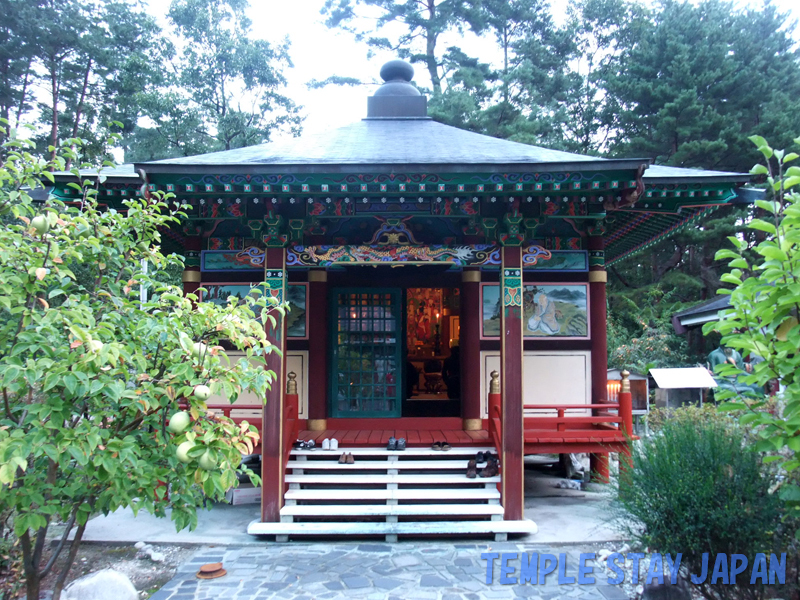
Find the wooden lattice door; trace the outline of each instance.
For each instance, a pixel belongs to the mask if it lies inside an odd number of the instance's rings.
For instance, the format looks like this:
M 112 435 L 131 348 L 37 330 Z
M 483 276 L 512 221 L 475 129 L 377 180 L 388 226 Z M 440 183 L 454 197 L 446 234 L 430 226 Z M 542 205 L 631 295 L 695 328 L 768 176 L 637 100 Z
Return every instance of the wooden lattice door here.
M 402 309 L 400 289 L 335 289 L 331 299 L 332 328 L 331 345 L 331 416 L 340 418 L 369 417 L 399 417 L 401 413 L 402 367 L 401 361 L 402 339 L 400 335 Z

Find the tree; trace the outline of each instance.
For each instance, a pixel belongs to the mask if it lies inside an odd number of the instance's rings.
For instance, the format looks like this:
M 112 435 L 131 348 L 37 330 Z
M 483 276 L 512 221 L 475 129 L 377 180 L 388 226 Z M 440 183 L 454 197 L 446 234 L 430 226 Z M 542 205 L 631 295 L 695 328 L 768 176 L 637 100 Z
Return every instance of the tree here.
M 445 57 L 440 44 L 442 36 L 449 32 L 461 32 L 473 25 L 479 4 L 478 0 L 326 0 L 322 14 L 327 16 L 327 24 L 332 27 L 342 27 L 354 33 L 359 40 L 365 39 L 370 48 L 390 50 L 414 64 L 423 64 L 430 79 L 434 97 L 446 89 L 446 76 L 458 66 L 452 62 L 453 55 Z M 378 16 L 375 26 L 376 34 L 391 24 L 398 24 L 405 30 L 394 39 L 375 36 L 367 37 L 364 32 L 353 28 L 352 23 L 359 19 L 358 6 L 363 6 L 370 10 L 374 9 Z
M 729 238 L 735 249 L 724 248 L 717 252 L 717 259 L 729 261 L 730 272 L 723 274 L 722 281 L 735 287 L 719 291 L 730 295 L 731 308 L 721 313 L 720 320 L 704 325 L 704 333 L 715 331 L 721 335 L 723 344 L 737 350 L 744 356 L 750 355 L 764 360 L 756 362 L 750 374 L 741 371 L 733 365 L 721 365 L 720 375 L 740 379 L 749 385 L 765 386 L 775 378 L 782 384 L 778 409 L 773 409 L 764 401 L 753 401 L 734 391 L 722 391 L 717 396 L 728 400 L 720 409 L 742 411 L 740 423 L 760 425 L 757 449 L 776 454 L 766 459 L 779 462 L 789 477 L 784 479 L 780 494 L 794 509 L 795 516 L 800 517 L 800 390 L 800 236 L 800 167 L 790 165 L 799 158 L 798 153 L 775 150 L 761 136 L 752 136 L 752 140 L 766 161 L 753 168 L 753 173 L 766 176 L 769 198 L 756 203 L 768 215 L 763 219 L 752 219 L 748 224 L 748 229 L 766 233 L 766 237 L 750 251 L 747 241 L 736 237 Z
M 742 152 L 748 135 L 758 134 L 787 143 L 785 131 L 797 130 L 800 125 L 800 57 L 786 25 L 786 17 L 769 4 L 760 10 L 738 11 L 732 4 L 718 0 L 707 0 L 697 5 L 673 0 L 666 0 L 640 31 L 636 39 L 630 39 L 605 72 L 602 86 L 612 98 L 617 113 L 610 139 L 609 150 L 615 155 L 654 157 L 659 164 L 745 172 L 757 157 Z M 770 114 L 782 115 L 782 124 L 791 126 L 781 131 L 773 130 Z
M 166 196 L 127 200 L 124 210 L 100 210 L 92 180 L 82 180 L 76 169 L 74 186 L 84 194 L 78 206 L 66 206 L 53 200 L 34 206 L 28 192 L 76 156 L 70 148 L 81 144 L 70 138 L 49 163 L 30 155 L 31 143 L 18 139 L 14 130 L 4 130 L 7 159 L 0 171 L 0 214 L 3 218 L 0 261 L 0 514 L 12 511 L 14 530 L 21 544 L 28 598 L 38 598 L 40 582 L 53 568 L 57 557 L 67 550 L 66 567 L 58 574 L 53 597 L 58 600 L 90 516 L 126 507 L 164 516 L 169 508 L 177 529 L 196 526 L 196 508 L 207 498 L 220 500 L 228 488 L 237 485 L 236 470 L 249 471 L 240 466 L 242 453 L 250 453 L 258 436 L 254 427 L 207 411 L 205 402 L 213 392 L 234 400 L 245 389 L 264 395 L 276 376 L 265 368 L 265 354 L 271 351 L 262 323 L 275 320 L 265 297 L 251 297 L 222 307 L 183 296 L 180 289 L 158 283 L 165 269 L 182 261 L 178 256 L 164 256 L 159 249 L 159 229 L 179 221 L 183 209 Z M 67 526 L 48 558 L 45 543 L 49 526 L 58 519 Z M 236 362 L 227 356 L 222 345 L 242 351 L 246 357 Z M 67 535 L 75 529 L 74 543 L 67 545 Z M 142 289 L 150 291 L 148 300 L 139 296 Z M 83 267 L 82 278 L 74 275 L 79 265 Z
M 172 0 L 168 16 L 180 38 L 178 45 L 180 50 L 172 60 L 171 92 L 164 95 L 163 90 L 148 98 L 142 98 L 145 113 L 157 126 L 138 128 L 126 146 L 132 150 L 127 160 L 162 158 L 237 148 L 268 142 L 275 131 L 286 129 L 298 135 L 301 121 L 297 106 L 281 91 L 286 83 L 283 71 L 292 66 L 288 52 L 288 42 L 277 44 L 251 39 L 252 21 L 246 16 L 247 0 Z M 141 141 L 145 150 L 137 148 Z

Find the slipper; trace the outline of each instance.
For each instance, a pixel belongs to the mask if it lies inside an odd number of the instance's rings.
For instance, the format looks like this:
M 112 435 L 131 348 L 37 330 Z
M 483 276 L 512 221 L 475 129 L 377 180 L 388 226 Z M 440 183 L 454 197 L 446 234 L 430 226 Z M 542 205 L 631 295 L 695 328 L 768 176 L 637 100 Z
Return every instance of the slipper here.
M 431 448 L 432 450 L 437 451 L 441 451 L 442 449 L 442 443 L 437 441 L 438 442 L 434 442 Z
M 441 447 L 441 450 L 444 451 L 448 451 L 452 449 L 452 447 L 446 442 L 444 442 Z

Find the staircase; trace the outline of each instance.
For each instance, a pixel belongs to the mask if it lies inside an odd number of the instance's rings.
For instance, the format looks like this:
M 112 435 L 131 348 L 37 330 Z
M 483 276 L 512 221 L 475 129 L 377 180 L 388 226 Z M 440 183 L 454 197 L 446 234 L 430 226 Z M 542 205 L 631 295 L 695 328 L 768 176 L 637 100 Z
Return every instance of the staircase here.
M 467 462 L 480 451 L 496 453 L 492 447 L 455 447 L 445 452 L 422 448 L 409 448 L 403 451 L 390 451 L 380 448 L 341 448 L 335 451 L 311 450 L 293 450 L 287 465 L 285 504 L 280 513 L 281 523 L 251 522 L 247 532 L 254 535 L 276 535 L 276 541 L 288 541 L 289 536 L 345 536 L 385 536 L 386 542 L 393 542 L 403 535 L 494 535 L 497 541 L 506 540 L 509 533 L 535 533 L 538 527 L 531 521 L 504 521 L 499 486 L 501 476 L 470 479 L 466 477 Z M 355 464 L 338 464 L 342 452 L 353 454 Z

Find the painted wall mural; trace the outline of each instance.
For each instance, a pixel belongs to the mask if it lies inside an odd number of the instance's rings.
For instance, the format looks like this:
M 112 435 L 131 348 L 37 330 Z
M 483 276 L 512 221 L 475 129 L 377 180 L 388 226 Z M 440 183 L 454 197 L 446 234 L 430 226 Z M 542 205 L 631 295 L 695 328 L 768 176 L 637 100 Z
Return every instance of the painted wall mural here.
M 555 337 L 567 339 L 589 339 L 588 308 L 588 284 L 572 284 L 538 283 L 524 285 L 522 297 L 523 311 L 523 330 L 525 338 L 548 337 Z M 499 338 L 501 323 L 501 303 L 500 286 L 496 284 L 482 284 L 482 339 Z
M 285 317 L 287 325 L 287 337 L 295 339 L 307 339 L 308 331 L 306 306 L 308 287 L 308 283 L 290 283 L 287 288 L 286 299 L 289 305 L 289 310 Z M 232 296 L 240 300 L 250 294 L 254 288 L 260 286 L 263 293 L 265 285 L 254 283 L 250 284 L 234 283 L 204 283 L 202 287 L 205 291 L 201 293 L 201 302 L 211 302 L 222 305 L 227 304 L 228 298 Z

